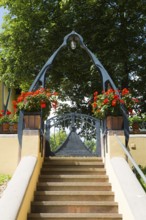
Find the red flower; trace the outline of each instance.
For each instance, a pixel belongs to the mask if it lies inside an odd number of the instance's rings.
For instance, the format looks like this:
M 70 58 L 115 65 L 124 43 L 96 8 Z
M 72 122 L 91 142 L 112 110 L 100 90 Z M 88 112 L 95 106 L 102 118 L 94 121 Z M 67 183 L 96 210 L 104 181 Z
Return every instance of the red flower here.
M 114 93 L 114 90 L 113 89 L 109 89 L 104 93 L 107 95 L 111 94 L 109 93 Z
M 116 106 L 117 102 L 117 100 L 115 99 L 111 101 L 113 102 L 111 104 L 113 107 Z
M 19 96 L 17 99 L 17 101 L 18 103 L 23 101 L 24 99 L 24 97 L 23 96 Z
M 6 115 L 10 115 L 12 113 L 8 110 L 6 113 Z
M 14 109 L 18 108 L 17 107 L 17 102 L 14 100 L 12 101 Z
M 105 100 L 104 98 L 103 104 L 107 104 L 109 101 L 109 99 L 107 97 Z
M 129 94 L 129 90 L 126 88 L 125 87 L 122 91 L 122 96 Z
M 118 100 L 119 98 L 120 97 L 116 94 L 113 96 L 115 97 L 113 98 Z
M 97 107 L 97 103 L 95 101 L 93 104 L 93 108 L 96 108 Z
M 98 94 L 98 92 L 96 90 L 94 93 L 94 96 L 97 96 Z
M 98 100 L 97 99 L 97 96 L 94 96 L 94 101 Z
M 41 108 L 46 108 L 46 103 L 45 102 L 41 102 Z

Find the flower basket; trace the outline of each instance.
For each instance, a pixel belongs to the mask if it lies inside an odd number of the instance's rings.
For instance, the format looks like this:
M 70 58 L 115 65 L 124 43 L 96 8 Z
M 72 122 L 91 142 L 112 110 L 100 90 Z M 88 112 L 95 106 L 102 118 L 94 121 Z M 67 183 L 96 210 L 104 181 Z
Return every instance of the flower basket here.
M 10 124 L 10 132 L 13 133 L 17 133 L 18 129 L 18 123 L 16 122 L 14 122 Z
M 2 123 L 2 132 L 5 133 L 9 133 L 10 129 L 10 123 L 9 122 L 6 122 Z
M 140 131 L 140 127 L 138 122 L 133 122 L 132 126 L 133 132 L 134 133 L 139 133 Z
M 123 129 L 123 118 L 121 110 L 121 106 L 124 106 L 127 112 L 127 115 L 132 113 L 133 108 L 136 107 L 136 106 L 139 101 L 138 99 L 133 98 L 131 93 L 130 93 L 128 89 L 124 88 L 122 91 L 118 91 L 111 89 L 106 90 L 108 91 L 104 91 L 100 94 L 97 92 L 94 93 L 92 107 L 94 116 L 102 120 L 106 118 L 107 126 L 108 129 L 119 130 Z
M 1 110 L 0 113 L 0 122 L 2 130 L 2 133 L 9 133 L 10 131 L 10 116 L 11 112 L 10 111 L 6 111 L 6 113 L 4 113 L 4 110 Z
M 32 112 L 28 113 L 25 113 L 24 116 L 24 129 L 26 129 L 35 130 L 40 129 L 41 125 L 41 114 L 38 112 Z
M 106 123 L 107 125 L 107 129 L 112 130 L 122 130 L 123 128 L 123 117 L 121 116 L 107 116 Z
M 43 120 L 46 120 L 50 113 L 52 107 L 56 108 L 57 104 L 56 96 L 58 96 L 58 94 L 56 92 L 50 93 L 49 89 L 40 88 L 38 90 L 30 92 L 22 92 L 21 95 L 19 95 L 17 99 L 13 101 L 14 108 L 17 115 L 18 115 L 20 111 L 24 111 L 25 115 L 24 120 L 26 130 L 27 129 L 39 129 L 40 127 L 40 111 Z
M 136 115 L 133 115 L 130 117 L 129 118 L 130 127 L 132 128 L 132 132 L 135 133 L 139 133 L 140 131 L 140 124 L 144 121 L 144 117 L 143 116 L 145 115 L 134 114 Z

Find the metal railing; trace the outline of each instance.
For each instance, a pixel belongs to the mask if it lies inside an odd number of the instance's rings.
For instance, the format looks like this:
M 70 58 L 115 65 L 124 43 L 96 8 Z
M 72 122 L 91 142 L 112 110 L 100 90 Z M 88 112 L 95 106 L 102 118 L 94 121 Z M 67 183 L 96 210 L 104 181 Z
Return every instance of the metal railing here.
M 118 142 L 125 153 L 128 158 L 131 162 L 134 167 L 134 168 L 138 173 L 143 180 L 145 184 L 146 182 L 146 177 L 135 161 L 125 146 L 121 141 L 119 137 L 115 134 L 115 136 Z

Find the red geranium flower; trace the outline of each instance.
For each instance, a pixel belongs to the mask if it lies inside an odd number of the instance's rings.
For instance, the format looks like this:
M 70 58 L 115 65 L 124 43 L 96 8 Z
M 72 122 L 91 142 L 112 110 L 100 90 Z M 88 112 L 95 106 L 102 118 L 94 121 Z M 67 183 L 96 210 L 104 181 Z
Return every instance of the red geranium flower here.
M 129 94 L 129 90 L 126 88 L 125 87 L 122 91 L 122 96 Z
M 93 104 L 93 108 L 96 108 L 97 107 L 97 103 L 94 102 Z
M 115 98 L 114 101 L 113 99 L 111 104 L 113 107 L 116 106 L 117 102 Z
M 107 104 L 109 101 L 109 99 L 107 97 L 105 100 L 104 98 L 103 104 Z
M 10 115 L 12 113 L 8 110 L 6 113 L 6 115 Z
M 45 102 L 41 102 L 41 108 L 46 108 L 46 103 Z
M 97 96 L 94 96 L 93 100 L 94 99 L 95 102 L 97 100 Z
M 96 90 L 94 93 L 94 96 L 97 96 L 98 94 L 98 92 Z

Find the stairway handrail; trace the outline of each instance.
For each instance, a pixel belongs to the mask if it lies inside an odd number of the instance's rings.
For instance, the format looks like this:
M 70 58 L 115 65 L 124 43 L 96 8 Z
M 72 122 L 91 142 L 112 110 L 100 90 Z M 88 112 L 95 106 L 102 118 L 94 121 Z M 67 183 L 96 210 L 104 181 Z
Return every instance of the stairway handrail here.
M 116 133 L 115 136 L 118 142 L 125 153 L 128 158 L 131 162 L 134 167 L 137 171 L 138 173 L 145 183 L 146 183 L 146 177 L 135 161 L 131 155 L 128 151 L 124 144 L 122 143 L 120 139 L 117 135 Z

